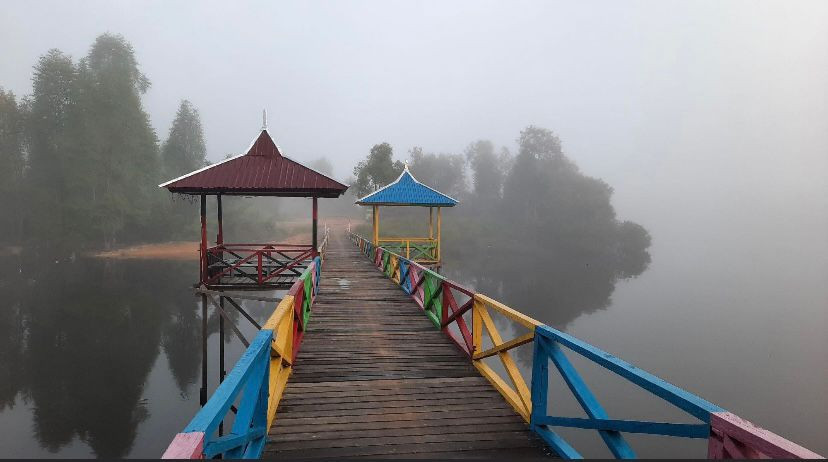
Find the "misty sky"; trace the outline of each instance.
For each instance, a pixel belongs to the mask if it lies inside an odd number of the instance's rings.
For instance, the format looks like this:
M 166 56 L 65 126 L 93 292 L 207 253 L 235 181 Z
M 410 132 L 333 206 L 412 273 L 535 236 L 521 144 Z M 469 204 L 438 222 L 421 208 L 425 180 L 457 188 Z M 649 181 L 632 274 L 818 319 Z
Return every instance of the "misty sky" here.
M 268 108 L 270 128 L 285 152 L 300 161 L 325 155 L 334 163 L 336 176 L 344 178 L 375 142 L 389 141 L 402 159 L 410 147 L 420 144 L 427 151 L 459 153 L 471 141 L 484 137 L 513 149 L 520 130 L 530 123 L 550 128 L 562 138 L 566 152 L 587 174 L 603 178 L 615 188 L 615 204 L 621 218 L 632 219 L 650 228 L 657 242 L 673 229 L 688 237 L 720 239 L 725 228 L 733 239 L 742 233 L 769 239 L 779 233 L 828 236 L 828 2 L 664 2 L 479 2 L 90 2 L 2 1 L 0 9 L 0 85 L 21 95 L 31 92 L 31 69 L 40 55 L 54 46 L 80 59 L 99 33 L 121 33 L 134 45 L 141 68 L 153 83 L 143 101 L 160 138 L 164 139 L 181 98 L 188 98 L 201 110 L 211 160 L 245 149 L 261 125 L 261 109 Z

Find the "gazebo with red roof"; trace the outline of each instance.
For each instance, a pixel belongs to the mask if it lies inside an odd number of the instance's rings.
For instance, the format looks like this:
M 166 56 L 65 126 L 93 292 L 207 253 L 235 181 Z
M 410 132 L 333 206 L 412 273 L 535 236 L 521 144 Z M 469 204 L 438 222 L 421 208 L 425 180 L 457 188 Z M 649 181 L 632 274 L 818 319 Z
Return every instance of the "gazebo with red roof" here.
M 318 198 L 337 198 L 347 190 L 347 186 L 294 160 L 284 156 L 269 134 L 265 123 L 262 130 L 245 153 L 208 166 L 159 185 L 174 193 L 200 196 L 201 210 L 200 283 L 209 288 L 276 288 L 289 287 L 292 282 L 318 253 L 317 223 L 318 217 Z M 312 243 L 308 245 L 286 244 L 228 244 L 224 242 L 221 199 L 222 195 L 251 196 L 308 197 L 313 199 L 312 212 Z M 206 225 L 206 199 L 207 195 L 215 195 L 217 200 L 218 233 L 215 246 L 208 247 Z

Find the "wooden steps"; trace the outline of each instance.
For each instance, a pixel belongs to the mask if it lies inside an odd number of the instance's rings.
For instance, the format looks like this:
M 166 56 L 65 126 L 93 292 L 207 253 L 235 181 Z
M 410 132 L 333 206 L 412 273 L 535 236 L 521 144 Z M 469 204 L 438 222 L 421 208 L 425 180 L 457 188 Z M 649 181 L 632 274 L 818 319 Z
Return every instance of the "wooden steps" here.
M 500 395 L 477 371 L 451 341 L 433 326 L 409 297 L 371 265 L 347 239 L 343 233 L 332 234 L 323 268 L 320 290 L 313 308 L 313 314 L 292 374 L 269 435 L 263 458 L 331 458 L 356 457 L 433 458 L 529 458 L 550 457 L 548 450 Z

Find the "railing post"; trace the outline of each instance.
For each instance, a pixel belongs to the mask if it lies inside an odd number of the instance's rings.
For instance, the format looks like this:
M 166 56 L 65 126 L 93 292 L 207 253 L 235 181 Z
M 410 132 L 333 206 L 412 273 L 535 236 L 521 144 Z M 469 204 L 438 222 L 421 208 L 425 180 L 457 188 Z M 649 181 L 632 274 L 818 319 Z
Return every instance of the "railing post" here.
M 410 259 L 410 240 L 406 240 L 406 258 L 409 259 Z
M 258 262 L 257 267 L 258 284 L 261 285 L 263 284 L 262 262 L 262 253 L 259 249 L 259 251 L 257 251 Z
M 485 309 L 482 303 L 475 295 L 472 310 L 472 327 L 473 351 L 470 353 L 473 355 L 477 352 L 482 351 L 482 319 L 481 310 Z
M 531 384 L 531 393 L 532 411 L 530 415 L 530 428 L 536 431 L 538 417 L 545 417 L 548 405 L 548 361 L 545 349 L 545 339 L 538 335 L 536 328 L 534 339 Z

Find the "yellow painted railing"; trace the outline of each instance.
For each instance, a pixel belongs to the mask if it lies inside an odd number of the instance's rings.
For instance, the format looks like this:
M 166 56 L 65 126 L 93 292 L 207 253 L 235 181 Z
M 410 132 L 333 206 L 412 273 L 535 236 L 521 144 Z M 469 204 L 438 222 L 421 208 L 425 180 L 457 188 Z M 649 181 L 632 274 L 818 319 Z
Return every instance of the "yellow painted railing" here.
M 421 263 L 431 264 L 439 262 L 440 257 L 439 244 L 438 239 L 428 238 L 403 237 L 399 238 L 379 238 L 379 247 L 383 247 L 408 259 Z
M 277 408 L 287 384 L 292 369 L 293 347 L 295 319 L 293 315 L 295 308 L 295 301 L 293 296 L 287 295 L 281 301 L 274 312 L 261 329 L 271 329 L 274 333 L 271 351 L 269 385 L 269 395 L 267 413 L 267 428 L 270 428 L 275 417 Z
M 482 375 L 488 379 L 525 421 L 529 423 L 532 410 L 531 394 L 528 387 L 509 352 L 509 350 L 533 341 L 535 328 L 543 324 L 510 308 L 495 300 L 481 294 L 474 294 L 472 311 L 473 317 L 472 323 L 474 352 L 472 356 L 472 363 Z M 510 340 L 504 341 L 489 313 L 489 308 L 521 326 L 526 327 L 526 333 Z M 511 383 L 507 383 L 496 371 L 486 364 L 482 360 L 496 355 L 501 362 Z M 481 352 L 485 333 L 493 346 Z

